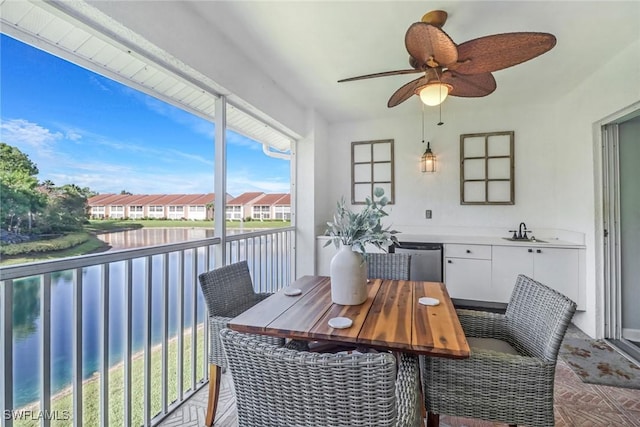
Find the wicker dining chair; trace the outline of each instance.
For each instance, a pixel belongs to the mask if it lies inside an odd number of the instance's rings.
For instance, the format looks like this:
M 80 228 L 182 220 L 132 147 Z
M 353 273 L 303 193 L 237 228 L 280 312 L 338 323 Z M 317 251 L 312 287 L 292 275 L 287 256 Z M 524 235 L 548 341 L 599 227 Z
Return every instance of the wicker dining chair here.
M 227 367 L 227 362 L 219 336 L 220 331 L 227 327 L 227 323 L 234 317 L 240 314 L 271 295 L 267 293 L 255 293 L 248 266 L 246 261 L 241 261 L 200 274 L 199 279 L 208 310 L 209 322 L 209 398 L 205 422 L 207 426 L 213 425 L 217 403 L 213 396 L 218 396 L 222 369 Z M 255 339 L 277 345 L 284 345 L 284 339 L 266 336 L 254 335 Z
M 226 329 L 221 332 L 221 339 L 227 356 L 235 390 L 239 425 L 245 427 L 324 426 L 395 426 L 419 426 L 422 420 L 419 392 L 419 370 L 417 356 L 401 354 L 399 366 L 391 353 L 345 354 L 301 352 L 260 342 L 253 337 Z
M 366 255 L 368 270 L 368 278 L 373 279 L 407 280 L 409 280 L 411 254 L 381 253 L 369 253 Z
M 577 305 L 564 295 L 524 275 L 519 274 L 505 314 L 466 310 L 458 310 L 458 315 L 471 349 L 471 358 L 458 360 L 435 357 L 423 357 L 422 379 L 425 391 L 424 395 L 428 426 L 438 425 L 440 414 L 479 419 L 513 425 L 554 426 L 554 376 L 559 349 Z

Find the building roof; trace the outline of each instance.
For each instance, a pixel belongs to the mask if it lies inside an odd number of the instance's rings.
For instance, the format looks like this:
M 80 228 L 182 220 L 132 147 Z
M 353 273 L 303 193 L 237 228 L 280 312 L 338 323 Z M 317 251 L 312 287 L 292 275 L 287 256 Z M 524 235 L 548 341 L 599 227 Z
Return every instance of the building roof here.
M 280 199 L 275 203 L 275 205 L 280 206 L 290 206 L 291 204 L 291 194 L 289 193 L 287 193 Z
M 174 194 L 168 195 L 164 194 L 146 195 L 131 195 L 105 194 L 94 196 L 88 199 L 88 204 L 91 206 L 116 205 L 140 205 L 144 206 L 151 205 L 205 205 L 209 203 L 213 203 L 215 199 L 214 193 L 209 193 L 205 194 Z M 226 198 L 231 198 L 228 194 Z
M 88 206 L 97 206 L 120 205 L 126 206 L 137 205 L 147 206 L 152 205 L 173 206 L 206 205 L 215 202 L 215 193 L 207 193 L 205 194 L 162 194 L 140 195 L 104 194 L 98 195 L 88 198 Z M 235 199 L 230 195 L 226 193 L 226 198 L 227 202 L 234 200 L 240 200 L 240 204 L 244 204 L 243 200 L 250 201 L 265 193 L 255 192 L 257 193 L 245 193 Z
M 262 192 L 246 192 L 233 199 L 227 202 L 227 205 L 243 205 L 248 204 L 252 202 L 260 197 L 265 194 Z
M 255 205 L 269 206 L 278 205 L 287 205 L 291 203 L 284 203 L 280 201 L 289 195 L 288 194 L 282 193 L 273 193 L 271 194 L 264 194 L 259 198 L 252 203 Z

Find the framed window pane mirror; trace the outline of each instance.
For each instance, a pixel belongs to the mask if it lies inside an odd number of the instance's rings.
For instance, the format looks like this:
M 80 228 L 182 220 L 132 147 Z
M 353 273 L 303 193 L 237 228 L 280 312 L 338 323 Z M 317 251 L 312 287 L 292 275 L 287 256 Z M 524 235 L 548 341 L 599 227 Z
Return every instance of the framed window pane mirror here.
M 511 205 L 515 204 L 514 193 L 514 131 L 465 134 L 460 136 L 460 182 L 461 204 L 482 204 Z
M 351 143 L 351 179 L 352 183 L 351 196 L 351 204 L 364 204 L 367 197 L 373 198 L 373 192 L 376 187 L 382 188 L 391 205 L 394 203 L 394 140 L 359 141 Z

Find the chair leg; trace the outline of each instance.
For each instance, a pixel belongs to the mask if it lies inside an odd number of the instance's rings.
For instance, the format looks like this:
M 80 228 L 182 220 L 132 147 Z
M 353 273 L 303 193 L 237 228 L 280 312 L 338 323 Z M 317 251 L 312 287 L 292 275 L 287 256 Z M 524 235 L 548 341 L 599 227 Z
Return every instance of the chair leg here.
M 439 414 L 438 414 L 431 412 L 427 412 L 427 427 L 439 427 Z
M 209 364 L 209 390 L 207 407 L 207 411 L 205 419 L 205 425 L 209 427 L 213 426 L 216 410 L 217 408 L 220 386 L 221 369 L 220 366 L 213 364 Z

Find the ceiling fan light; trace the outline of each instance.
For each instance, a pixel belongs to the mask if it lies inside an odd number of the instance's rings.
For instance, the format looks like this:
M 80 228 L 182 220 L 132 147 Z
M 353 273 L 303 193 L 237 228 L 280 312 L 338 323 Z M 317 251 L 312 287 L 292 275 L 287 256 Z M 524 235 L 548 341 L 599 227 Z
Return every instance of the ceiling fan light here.
M 431 83 L 427 85 L 419 91 L 419 95 L 423 103 L 429 106 L 436 106 L 440 104 L 447 98 L 450 88 L 451 87 L 447 85 L 442 83 L 435 82 L 437 83 Z

